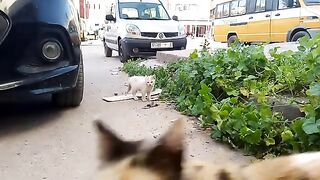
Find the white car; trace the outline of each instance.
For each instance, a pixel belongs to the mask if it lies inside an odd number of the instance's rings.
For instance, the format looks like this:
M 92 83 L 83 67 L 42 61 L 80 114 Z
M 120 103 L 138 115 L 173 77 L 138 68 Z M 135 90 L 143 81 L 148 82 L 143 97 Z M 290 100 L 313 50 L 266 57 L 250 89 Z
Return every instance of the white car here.
M 155 56 L 157 51 L 166 50 L 181 50 L 186 48 L 187 41 L 185 32 L 184 31 L 184 26 L 179 23 L 177 16 L 170 17 L 160 0 L 116 0 L 111 9 L 111 14 L 107 15 L 106 18 L 107 22 L 106 29 L 103 40 L 106 57 L 111 57 L 113 49 L 114 50 L 119 52 L 120 61 L 124 62 L 133 57 L 144 57 Z

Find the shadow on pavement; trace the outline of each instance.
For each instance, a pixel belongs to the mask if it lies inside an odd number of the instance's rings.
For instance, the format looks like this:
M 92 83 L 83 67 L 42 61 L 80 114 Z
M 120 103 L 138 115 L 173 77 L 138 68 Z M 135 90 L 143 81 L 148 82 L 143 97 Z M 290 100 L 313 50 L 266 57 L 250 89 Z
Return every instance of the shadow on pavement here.
M 3 100 L 2 98 L 0 101 L 0 139 L 4 136 L 8 136 L 12 134 L 20 133 L 31 130 L 35 128 L 51 122 L 57 120 L 63 111 L 63 109 L 56 108 L 51 102 L 50 96 L 35 96 L 33 97 L 19 97 Z

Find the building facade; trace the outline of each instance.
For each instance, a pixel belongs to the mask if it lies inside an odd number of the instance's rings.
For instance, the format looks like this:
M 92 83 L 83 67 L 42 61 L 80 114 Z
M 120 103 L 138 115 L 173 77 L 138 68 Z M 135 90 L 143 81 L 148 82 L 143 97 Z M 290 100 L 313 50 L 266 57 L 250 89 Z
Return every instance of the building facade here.
M 212 31 L 212 22 L 210 18 L 210 8 L 211 0 L 161 0 L 163 4 L 166 8 L 171 16 L 175 15 L 178 16 L 179 20 L 185 27 L 185 31 L 188 35 L 198 37 L 211 37 Z

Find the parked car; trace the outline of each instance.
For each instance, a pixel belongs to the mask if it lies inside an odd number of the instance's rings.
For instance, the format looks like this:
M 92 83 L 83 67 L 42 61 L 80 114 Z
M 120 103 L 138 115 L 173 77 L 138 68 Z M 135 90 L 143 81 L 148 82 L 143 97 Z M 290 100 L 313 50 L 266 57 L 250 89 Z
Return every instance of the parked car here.
M 156 51 L 169 50 L 180 50 L 186 48 L 187 40 L 184 30 L 184 26 L 179 23 L 177 16 L 170 17 L 160 0 L 116 0 L 110 10 L 110 13 L 106 17 L 107 22 L 105 34 L 103 40 L 106 57 L 111 57 L 113 49 L 114 50 L 119 52 L 120 61 L 125 62 L 132 57 L 147 57 L 156 55 Z
M 86 23 L 84 19 L 80 19 L 81 21 L 80 31 L 81 29 L 80 33 L 81 31 L 80 35 L 81 41 L 86 41 L 87 40 L 87 36 L 88 32 L 86 30 Z
M 81 103 L 83 96 L 84 81 L 82 52 L 80 46 L 80 30 L 79 26 L 80 22 L 75 8 L 71 0 L 2 0 L 0 4 L 0 95 L 12 94 L 37 95 L 51 93 L 53 102 L 62 107 L 73 106 L 77 106 Z

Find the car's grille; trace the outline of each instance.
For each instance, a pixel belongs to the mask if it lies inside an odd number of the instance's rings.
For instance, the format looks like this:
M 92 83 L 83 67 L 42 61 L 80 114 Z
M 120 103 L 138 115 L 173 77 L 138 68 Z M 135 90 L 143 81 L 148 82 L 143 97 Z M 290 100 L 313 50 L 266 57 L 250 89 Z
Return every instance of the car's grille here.
M 174 37 L 178 36 L 178 32 L 167 32 L 169 33 L 165 33 L 163 34 L 167 37 Z
M 141 36 L 146 37 L 156 38 L 158 33 L 147 32 L 143 32 L 142 31 Z
M 141 36 L 145 37 L 156 38 L 158 35 L 158 33 L 152 32 L 143 32 L 142 31 Z M 178 36 L 178 32 L 167 32 L 163 33 L 166 38 L 176 37 Z
M 2 42 L 7 34 L 10 27 L 9 20 L 7 16 L 1 11 L 0 12 L 0 46 Z

